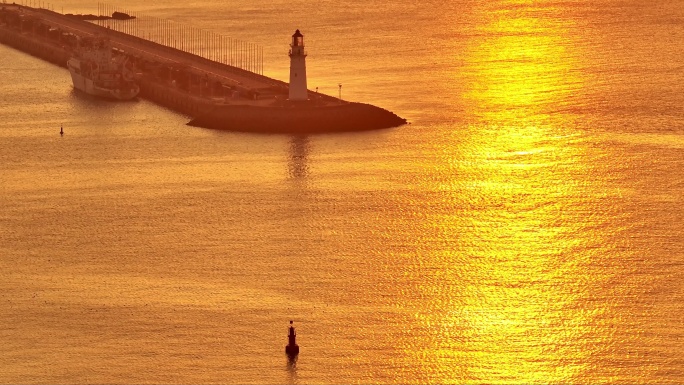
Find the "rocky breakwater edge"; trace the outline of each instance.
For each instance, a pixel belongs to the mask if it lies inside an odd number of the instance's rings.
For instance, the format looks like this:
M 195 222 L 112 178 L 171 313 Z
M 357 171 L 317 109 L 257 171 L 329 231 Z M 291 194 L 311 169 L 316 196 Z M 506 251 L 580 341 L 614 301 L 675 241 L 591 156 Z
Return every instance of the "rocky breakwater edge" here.
M 324 104 L 284 102 L 271 105 L 219 105 L 191 120 L 188 124 L 192 126 L 223 130 L 248 132 L 292 134 L 305 134 L 362 131 L 391 128 L 407 124 L 406 120 L 387 110 L 369 104 L 350 102 Z

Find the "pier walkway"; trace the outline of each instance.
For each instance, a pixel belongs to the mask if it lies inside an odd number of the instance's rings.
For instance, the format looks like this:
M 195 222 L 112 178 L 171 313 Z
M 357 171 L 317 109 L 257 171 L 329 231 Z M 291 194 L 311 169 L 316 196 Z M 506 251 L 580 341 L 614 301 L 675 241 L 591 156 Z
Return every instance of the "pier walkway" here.
M 21 14 L 32 19 L 38 19 L 42 24 L 82 37 L 106 36 L 111 41 L 113 48 L 133 57 L 187 71 L 196 77 L 203 77 L 209 81 L 219 82 L 227 86 L 233 86 L 240 90 L 253 91 L 278 88 L 284 91 L 288 87 L 287 83 L 242 69 L 210 60 L 200 56 L 138 37 L 114 30 L 89 22 L 55 12 L 50 10 L 16 5 L 6 5 L 6 7 L 16 7 Z

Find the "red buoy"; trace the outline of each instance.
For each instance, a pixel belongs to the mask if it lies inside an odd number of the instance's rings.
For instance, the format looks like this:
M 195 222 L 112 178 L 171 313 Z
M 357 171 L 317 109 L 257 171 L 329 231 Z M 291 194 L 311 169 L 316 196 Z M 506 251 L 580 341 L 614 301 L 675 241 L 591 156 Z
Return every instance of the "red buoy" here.
M 288 344 L 285 349 L 286 354 L 291 357 L 298 355 L 299 351 L 299 347 L 296 343 L 296 335 L 295 328 L 292 326 L 294 321 L 290 320 L 290 324 L 288 338 Z

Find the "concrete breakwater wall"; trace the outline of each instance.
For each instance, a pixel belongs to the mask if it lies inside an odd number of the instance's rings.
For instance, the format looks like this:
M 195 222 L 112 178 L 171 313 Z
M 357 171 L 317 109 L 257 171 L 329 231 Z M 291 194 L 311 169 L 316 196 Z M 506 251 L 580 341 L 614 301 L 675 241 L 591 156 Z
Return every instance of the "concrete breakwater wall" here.
M 340 104 L 321 106 L 314 105 L 254 106 L 245 105 L 239 106 L 221 106 L 195 118 L 189 124 L 195 126 L 225 130 L 270 133 L 308 134 L 317 133 L 359 131 L 389 128 L 406 124 L 406 120 L 387 110 L 369 104 L 344 102 Z
M 0 7 L 0 42 L 63 67 L 77 47 L 93 38 L 106 38 L 113 45 L 112 53 L 126 58 L 125 62 L 135 68 L 141 97 L 194 118 L 189 124 L 214 129 L 270 133 L 314 133 L 381 129 L 402 125 L 407 121 L 389 111 L 368 104 L 344 102 L 334 97 L 304 89 L 304 94 L 290 100 L 289 84 L 223 62 L 210 60 L 188 51 L 169 46 L 47 10 L 16 5 Z
M 25 34 L 6 28 L 0 27 L 0 43 L 10 46 L 14 48 L 62 67 L 66 67 L 67 60 L 69 59 L 69 51 L 64 47 L 48 42 L 39 40 L 29 35 Z
M 191 116 L 196 116 L 207 112 L 215 107 L 216 101 L 190 94 L 173 86 L 149 77 L 144 77 L 138 81 L 141 90 L 140 95 L 144 98 L 178 112 Z M 0 26 L 0 43 L 4 44 L 59 66 L 66 68 L 66 64 L 71 54 L 71 48 L 65 45 L 61 45 L 49 40 L 42 40 L 31 34 L 24 33 Z
M 161 84 L 144 78 L 138 81 L 140 88 L 140 95 L 145 98 L 170 109 L 193 117 L 206 113 L 216 107 L 214 101 L 189 94 L 172 86 Z

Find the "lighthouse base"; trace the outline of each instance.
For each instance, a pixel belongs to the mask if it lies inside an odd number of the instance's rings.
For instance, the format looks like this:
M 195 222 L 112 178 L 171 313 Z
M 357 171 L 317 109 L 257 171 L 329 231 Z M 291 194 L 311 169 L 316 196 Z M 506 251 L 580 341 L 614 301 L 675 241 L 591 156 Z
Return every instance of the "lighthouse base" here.
M 296 343 L 295 345 L 287 345 L 285 349 L 285 351 L 288 356 L 294 356 L 298 355 L 299 351 L 299 347 Z
M 374 130 L 394 127 L 406 124 L 406 120 L 391 112 L 375 106 L 359 103 L 332 104 L 319 106 L 313 103 L 304 101 L 300 103 L 291 101 L 284 106 L 219 105 L 212 110 L 193 119 L 188 125 L 216 129 L 250 132 L 289 134 L 306 134 L 340 132 Z

